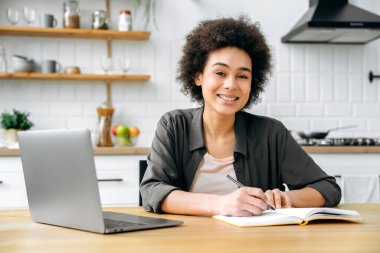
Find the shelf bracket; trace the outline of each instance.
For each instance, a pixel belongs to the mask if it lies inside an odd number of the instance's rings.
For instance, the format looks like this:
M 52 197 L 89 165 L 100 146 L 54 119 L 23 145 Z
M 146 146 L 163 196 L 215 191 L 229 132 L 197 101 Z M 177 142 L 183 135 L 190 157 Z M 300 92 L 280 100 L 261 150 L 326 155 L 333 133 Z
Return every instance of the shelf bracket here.
M 107 106 L 112 107 L 111 94 L 111 82 L 110 80 L 106 80 L 106 100 Z M 107 37 L 107 56 L 108 58 L 112 58 L 112 39 L 111 37 Z M 110 20 L 110 0 L 106 0 L 106 15 Z

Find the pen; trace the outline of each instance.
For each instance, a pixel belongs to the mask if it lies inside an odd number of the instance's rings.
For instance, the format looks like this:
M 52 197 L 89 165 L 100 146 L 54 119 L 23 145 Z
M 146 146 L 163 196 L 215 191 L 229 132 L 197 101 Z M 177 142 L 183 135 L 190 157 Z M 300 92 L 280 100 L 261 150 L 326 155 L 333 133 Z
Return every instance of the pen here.
M 244 185 L 230 176 L 228 174 L 227 177 L 229 179 L 237 185 L 238 185 L 239 188 L 244 187 Z M 267 204 L 268 209 L 274 210 L 275 212 L 275 208 L 269 204 Z

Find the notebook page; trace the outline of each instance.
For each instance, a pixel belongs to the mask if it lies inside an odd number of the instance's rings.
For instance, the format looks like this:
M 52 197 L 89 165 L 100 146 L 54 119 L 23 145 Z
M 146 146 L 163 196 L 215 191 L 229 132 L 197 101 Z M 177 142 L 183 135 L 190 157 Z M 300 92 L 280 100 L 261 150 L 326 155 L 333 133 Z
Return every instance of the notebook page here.
M 301 218 L 301 219 L 305 219 L 305 217 L 307 217 L 309 213 L 316 210 L 321 208 L 280 208 L 275 210 L 277 211 L 275 212 L 291 216 L 295 216 Z
M 292 224 L 298 224 L 302 222 L 302 219 L 293 216 L 289 216 L 284 214 L 278 213 L 275 211 L 264 211 L 261 215 L 245 217 L 224 216 L 222 215 L 214 215 L 213 218 L 228 223 L 241 227 L 250 226 L 267 226 L 271 225 Z
M 359 217 L 359 213 L 355 211 L 351 210 L 347 210 L 334 208 L 284 208 L 280 209 L 276 209 L 276 212 L 288 215 L 295 216 L 299 217 L 303 219 L 307 219 L 315 217 L 340 217 L 338 216 L 345 217 Z

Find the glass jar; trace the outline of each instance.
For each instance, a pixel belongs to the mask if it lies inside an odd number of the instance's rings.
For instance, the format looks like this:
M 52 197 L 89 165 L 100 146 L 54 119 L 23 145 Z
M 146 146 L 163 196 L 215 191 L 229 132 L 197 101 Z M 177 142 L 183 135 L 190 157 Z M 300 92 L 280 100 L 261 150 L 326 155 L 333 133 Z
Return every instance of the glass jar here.
M 0 72 L 4 73 L 8 72 L 7 64 L 7 60 L 4 46 L 0 45 Z
M 111 138 L 112 116 L 114 112 L 114 108 L 110 107 L 98 107 L 97 110 L 98 115 L 97 136 L 97 146 L 100 147 L 112 147 L 114 146 Z
M 80 13 L 78 7 L 78 2 L 75 0 L 69 0 L 71 1 L 64 2 L 64 6 L 63 23 L 63 27 L 66 28 L 80 28 Z
M 104 10 L 98 10 L 92 13 L 92 28 L 95 29 L 108 29 L 108 19 Z
M 124 11 L 120 11 L 118 27 L 119 32 L 120 31 L 131 31 L 132 29 L 132 24 L 131 11 L 127 10 L 122 10 Z

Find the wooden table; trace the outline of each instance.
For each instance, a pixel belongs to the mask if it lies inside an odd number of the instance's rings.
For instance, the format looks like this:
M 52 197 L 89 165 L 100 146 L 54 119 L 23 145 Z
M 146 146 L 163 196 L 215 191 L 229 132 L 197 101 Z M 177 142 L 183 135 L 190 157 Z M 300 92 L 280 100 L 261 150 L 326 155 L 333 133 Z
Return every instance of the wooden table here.
M 278 252 L 282 253 L 315 252 L 321 253 L 332 252 L 336 253 L 343 252 L 361 252 L 365 253 L 380 252 L 380 204 L 344 205 L 341 208 L 358 210 L 366 222 L 361 224 L 337 222 L 328 222 L 312 223 L 305 226 L 293 225 L 269 227 L 247 228 L 240 228 L 206 217 L 198 217 L 174 215 L 158 215 L 144 212 L 141 207 L 105 208 L 110 210 L 148 216 L 156 216 L 184 220 L 184 225 L 176 227 L 107 235 L 97 234 L 70 229 L 35 223 L 31 221 L 28 210 L 6 210 L 0 211 L 0 252 L 8 253 L 19 252 L 68 252 L 72 253 L 79 252 L 122 252 L 177 253 L 224 252 L 228 253 L 241 252 Z

